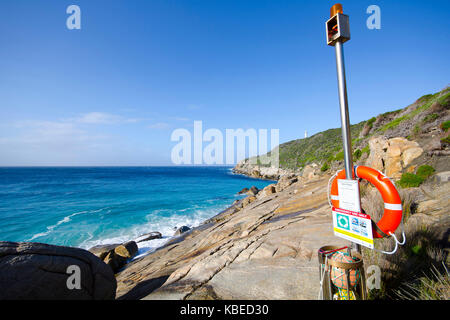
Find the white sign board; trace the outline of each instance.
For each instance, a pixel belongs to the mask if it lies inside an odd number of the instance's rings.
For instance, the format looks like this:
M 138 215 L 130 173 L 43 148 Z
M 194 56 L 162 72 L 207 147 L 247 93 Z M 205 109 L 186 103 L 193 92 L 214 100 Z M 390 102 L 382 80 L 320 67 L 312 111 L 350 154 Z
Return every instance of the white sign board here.
M 359 182 L 356 180 L 337 179 L 338 186 L 339 202 L 339 208 L 355 212 L 361 212 L 360 201 L 359 186 Z
M 333 221 L 333 227 L 335 236 L 343 238 L 350 241 L 367 247 L 373 250 L 374 244 L 372 230 L 372 225 L 370 216 L 366 214 L 333 207 L 332 209 Z

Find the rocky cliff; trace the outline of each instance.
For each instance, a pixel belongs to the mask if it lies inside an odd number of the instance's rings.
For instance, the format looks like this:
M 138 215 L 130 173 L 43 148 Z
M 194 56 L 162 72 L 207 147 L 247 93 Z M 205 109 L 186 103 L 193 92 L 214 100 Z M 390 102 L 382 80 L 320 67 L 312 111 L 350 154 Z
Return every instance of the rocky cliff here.
M 353 156 L 355 164 L 367 164 L 387 173 L 391 178 L 400 178 L 404 169 L 413 170 L 410 166 L 411 162 L 424 154 L 423 162 L 429 161 L 440 167 L 442 171 L 448 170 L 444 162 L 450 154 L 450 146 L 448 126 L 450 118 L 450 89 L 448 87 L 439 92 L 421 97 L 412 104 L 403 109 L 379 115 L 368 120 L 351 126 L 353 152 Z M 341 134 L 341 129 L 330 129 L 305 139 L 299 139 L 282 144 L 279 148 L 279 168 L 268 167 L 250 164 L 258 161 L 243 160 L 236 165 L 234 172 L 258 178 L 269 179 L 276 179 L 287 174 L 297 174 L 305 177 L 317 175 L 322 172 L 333 171 L 343 167 L 343 156 Z M 383 161 L 389 155 L 390 162 Z

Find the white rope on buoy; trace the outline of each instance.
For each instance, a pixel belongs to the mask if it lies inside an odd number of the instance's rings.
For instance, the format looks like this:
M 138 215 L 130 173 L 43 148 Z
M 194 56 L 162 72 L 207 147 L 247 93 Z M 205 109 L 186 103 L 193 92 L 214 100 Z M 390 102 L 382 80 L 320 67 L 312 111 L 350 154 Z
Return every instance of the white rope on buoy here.
M 328 255 L 325 255 L 325 259 L 324 266 L 325 266 L 323 270 L 321 269 L 320 287 L 319 290 L 318 300 L 322 300 L 323 298 L 323 283 L 324 277 L 326 273 L 327 263 Z
M 337 176 L 340 171 L 338 171 L 329 179 L 328 183 L 327 192 L 328 202 L 331 208 L 333 207 L 332 203 L 331 202 L 331 196 L 330 198 L 331 190 L 331 186 L 332 182 Z
M 404 246 L 402 245 L 406 244 L 406 238 L 403 223 L 403 217 L 401 223 L 402 239 L 404 239 L 400 243 L 394 233 L 390 232 L 389 235 L 393 237 L 395 242 L 395 246 L 394 250 L 390 252 L 376 249 L 377 248 L 372 248 L 376 251 L 381 253 L 390 255 L 395 254 L 398 249 L 399 244 L 400 246 Z

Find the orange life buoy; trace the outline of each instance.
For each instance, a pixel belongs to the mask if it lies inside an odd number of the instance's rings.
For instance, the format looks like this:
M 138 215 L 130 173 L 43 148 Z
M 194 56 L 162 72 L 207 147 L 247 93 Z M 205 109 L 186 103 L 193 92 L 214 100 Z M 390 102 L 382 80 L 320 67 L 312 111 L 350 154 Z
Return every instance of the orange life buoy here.
M 395 231 L 400 224 L 402 219 L 402 205 L 400 196 L 396 188 L 389 178 L 377 170 L 363 166 L 357 166 L 354 168 L 353 177 L 360 178 L 366 180 L 377 188 L 383 199 L 385 208 L 383 216 L 373 229 L 373 238 L 382 238 L 388 236 Z M 337 179 L 346 179 L 346 175 L 345 170 L 341 170 L 337 174 L 332 183 L 331 190 L 331 203 L 335 208 L 339 208 L 339 199 Z

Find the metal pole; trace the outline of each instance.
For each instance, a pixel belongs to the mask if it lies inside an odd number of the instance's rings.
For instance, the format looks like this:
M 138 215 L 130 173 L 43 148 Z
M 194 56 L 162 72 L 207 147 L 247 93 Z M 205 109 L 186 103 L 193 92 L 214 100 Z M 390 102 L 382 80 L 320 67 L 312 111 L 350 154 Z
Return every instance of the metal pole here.
M 353 166 L 351 138 L 348 105 L 347 90 L 346 85 L 345 68 L 343 47 L 343 43 L 341 41 L 337 41 L 335 45 L 338 86 L 342 132 L 343 146 L 345 166 L 346 175 L 346 179 L 353 180 Z M 359 244 L 353 243 L 352 244 L 353 249 L 360 253 L 361 253 L 361 247 Z
M 348 103 L 346 83 L 345 68 L 343 48 L 343 44 L 339 41 L 335 45 L 338 86 L 340 110 L 342 133 L 344 156 L 345 162 L 346 178 L 350 180 L 353 179 L 352 173 L 353 163 L 352 155 L 351 151 L 352 147 L 351 144 L 350 123 L 349 118 Z

